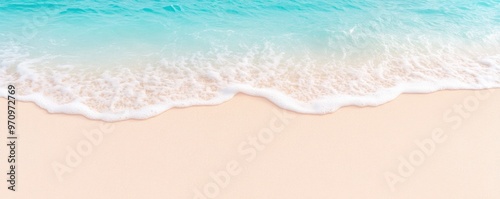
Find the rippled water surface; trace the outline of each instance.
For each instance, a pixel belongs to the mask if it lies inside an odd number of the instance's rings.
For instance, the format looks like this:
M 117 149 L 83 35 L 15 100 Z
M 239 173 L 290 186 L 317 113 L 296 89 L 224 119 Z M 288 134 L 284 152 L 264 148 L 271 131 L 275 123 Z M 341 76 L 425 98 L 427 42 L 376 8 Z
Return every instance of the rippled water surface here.
M 79 114 L 95 119 L 112 120 L 150 117 L 173 107 L 222 103 L 238 92 L 265 97 L 283 108 L 305 113 L 326 114 L 346 105 L 376 105 L 389 101 L 403 92 L 429 92 L 442 89 L 472 89 L 500 87 L 500 0 L 432 0 L 414 1 L 392 0 L 341 0 L 325 1 L 285 0 L 263 1 L 172 1 L 136 1 L 100 0 L 68 1 L 43 0 L 37 1 L 5 0 L 0 2 L 0 84 L 0 95 L 6 97 L 6 84 L 17 85 L 20 99 L 35 102 L 50 111 Z

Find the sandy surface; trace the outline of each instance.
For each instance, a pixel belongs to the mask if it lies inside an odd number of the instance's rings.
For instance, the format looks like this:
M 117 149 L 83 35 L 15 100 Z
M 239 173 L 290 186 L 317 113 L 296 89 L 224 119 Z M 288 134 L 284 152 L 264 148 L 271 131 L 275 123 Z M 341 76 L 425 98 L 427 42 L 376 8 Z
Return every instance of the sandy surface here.
M 286 199 L 299 198 L 500 198 L 500 90 L 482 91 L 443 91 L 430 94 L 406 94 L 382 106 L 361 108 L 347 107 L 328 115 L 306 115 L 283 111 L 264 99 L 241 95 L 221 105 L 170 110 L 156 117 L 145 120 L 133 120 L 111 123 L 90 120 L 78 115 L 50 114 L 31 103 L 17 102 L 17 126 L 17 192 L 8 191 L 6 179 L 8 150 L 6 144 L 0 145 L 0 171 L 3 175 L 0 190 L 0 198 L 19 199 L 48 198 L 52 199 L 107 198 L 225 198 L 229 199 L 260 198 Z M 0 113 L 1 130 L 0 143 L 6 143 L 6 113 Z M 0 99 L 1 106 L 6 108 L 6 99 Z

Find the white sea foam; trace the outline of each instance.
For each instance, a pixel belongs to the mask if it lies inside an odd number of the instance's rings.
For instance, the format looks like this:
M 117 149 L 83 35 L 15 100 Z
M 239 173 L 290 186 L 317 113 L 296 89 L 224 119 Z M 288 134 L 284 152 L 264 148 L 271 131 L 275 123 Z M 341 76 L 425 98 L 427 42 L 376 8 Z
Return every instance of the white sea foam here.
M 498 51 L 488 52 L 475 51 L 461 54 L 455 50 L 433 50 L 434 54 L 415 49 L 411 52 L 387 53 L 356 60 L 336 60 L 332 57 L 318 57 L 305 53 L 299 57 L 281 52 L 269 46 L 262 48 L 252 48 L 244 53 L 239 53 L 219 50 L 189 57 L 164 58 L 149 62 L 146 66 L 129 66 L 98 68 L 81 67 L 76 64 L 58 63 L 56 56 L 45 56 L 33 57 L 17 48 L 11 47 L 9 51 L 0 52 L 1 63 L 0 72 L 0 96 L 7 97 L 6 88 L 8 84 L 16 85 L 16 97 L 20 100 L 33 102 L 52 113 L 80 114 L 92 119 L 111 121 L 130 119 L 142 119 L 154 116 L 173 107 L 186 107 L 196 105 L 213 105 L 222 103 L 230 99 L 238 92 L 266 98 L 282 108 L 302 113 L 315 114 L 330 113 L 344 106 L 375 106 L 390 101 L 402 93 L 426 93 L 444 89 L 479 89 L 500 87 L 500 55 Z

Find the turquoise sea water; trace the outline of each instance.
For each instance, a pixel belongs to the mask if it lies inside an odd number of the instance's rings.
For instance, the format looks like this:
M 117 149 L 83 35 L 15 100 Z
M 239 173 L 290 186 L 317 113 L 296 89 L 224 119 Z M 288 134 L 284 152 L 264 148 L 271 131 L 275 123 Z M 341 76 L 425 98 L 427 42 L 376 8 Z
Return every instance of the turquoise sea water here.
M 344 105 L 375 105 L 388 101 L 403 92 L 429 92 L 442 89 L 477 88 L 499 87 L 500 80 L 500 0 L 431 0 L 415 1 L 393 0 L 354 0 L 308 1 L 302 0 L 242 1 L 161 0 L 151 1 L 87 0 L 81 1 L 57 0 L 5 0 L 0 2 L 0 52 L 2 89 L 9 83 L 18 84 L 20 99 L 34 101 L 50 111 L 82 114 L 88 117 L 107 120 L 150 117 L 172 107 L 222 103 L 238 92 L 266 97 L 281 107 L 304 113 L 329 113 Z M 0 94 L 5 97 L 7 92 L 3 89 Z

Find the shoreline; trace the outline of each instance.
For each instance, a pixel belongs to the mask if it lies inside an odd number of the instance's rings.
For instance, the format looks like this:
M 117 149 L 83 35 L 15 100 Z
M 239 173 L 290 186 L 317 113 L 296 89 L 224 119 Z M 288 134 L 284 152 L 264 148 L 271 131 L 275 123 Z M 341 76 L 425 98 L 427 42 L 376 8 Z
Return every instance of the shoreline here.
M 0 195 L 15 199 L 32 198 L 123 198 L 138 196 L 149 198 L 288 198 L 326 197 L 355 198 L 464 198 L 499 198 L 500 193 L 497 189 L 500 179 L 497 154 L 500 150 L 500 105 L 500 89 L 439 91 L 427 94 L 402 94 L 392 101 L 376 107 L 344 107 L 332 113 L 321 115 L 301 114 L 281 109 L 264 98 L 239 94 L 221 105 L 174 108 L 148 119 L 104 122 L 66 114 L 50 113 L 31 102 L 18 102 L 16 124 L 19 135 L 18 146 L 18 191 L 13 193 L 4 188 L 0 189 Z M 0 150 L 0 155 L 7 158 L 7 151 L 4 145 Z M 0 164 L 0 169 L 8 168 L 4 159 Z M 6 114 L 0 114 L 0 121 L 6 121 Z M 6 143 L 6 136 L 0 136 L 0 142 Z M 0 104 L 6 104 L 6 100 L 2 98 Z
M 477 91 L 492 90 L 500 90 L 500 88 L 486 88 L 484 89 L 447 89 L 437 90 L 429 92 L 403 92 L 399 94 L 395 97 L 385 102 L 380 103 L 375 105 L 368 103 L 365 105 L 351 105 L 341 106 L 333 111 L 332 112 L 318 113 L 304 113 L 284 108 L 279 105 L 271 100 L 263 96 L 253 95 L 242 92 L 238 92 L 230 97 L 229 99 L 217 104 L 203 105 L 191 105 L 183 107 L 172 107 L 152 116 L 147 117 L 143 118 L 129 118 L 125 119 L 109 120 L 99 119 L 88 117 L 83 114 L 79 113 L 52 112 L 41 106 L 36 102 L 32 101 L 28 101 L 20 100 L 20 102 L 32 104 L 45 111 L 49 114 L 58 114 L 74 116 L 81 116 L 88 120 L 99 121 L 110 123 L 120 122 L 125 121 L 139 121 L 146 120 L 157 117 L 170 111 L 175 110 L 180 110 L 193 108 L 206 107 L 216 107 L 224 104 L 239 98 L 252 98 L 256 100 L 263 101 L 271 104 L 274 108 L 291 112 L 300 115 L 320 116 L 334 114 L 340 110 L 346 108 L 350 107 L 357 108 L 371 108 L 381 106 L 396 100 L 402 96 L 410 95 L 424 95 L 445 92 Z M 1 100 L 6 101 L 6 98 L 0 97 Z

